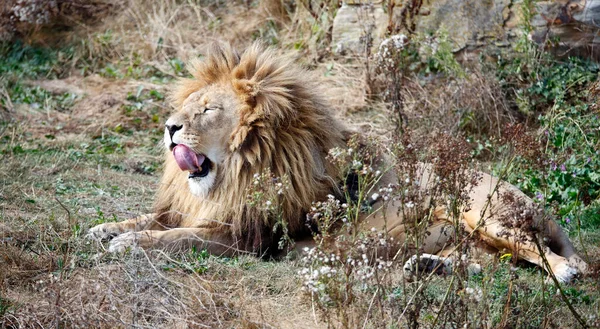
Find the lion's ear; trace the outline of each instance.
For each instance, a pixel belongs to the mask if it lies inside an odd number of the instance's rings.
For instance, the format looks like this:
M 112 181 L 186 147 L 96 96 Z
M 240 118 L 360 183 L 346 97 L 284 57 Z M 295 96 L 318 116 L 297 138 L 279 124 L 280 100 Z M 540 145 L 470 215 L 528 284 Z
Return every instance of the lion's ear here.
M 233 85 L 238 95 L 242 96 L 244 105 L 239 110 L 239 124 L 230 136 L 230 148 L 232 151 L 239 150 L 242 146 L 252 144 L 252 136 L 256 129 L 262 126 L 261 122 L 264 121 L 264 112 L 262 108 L 257 105 L 257 99 L 260 88 L 260 84 L 247 79 L 238 79 L 233 81 Z
M 253 127 L 244 125 L 239 125 L 233 132 L 230 136 L 230 151 L 234 151 L 239 150 L 244 143 L 250 133 Z
M 253 107 L 247 104 L 239 110 L 239 123 L 230 136 L 230 147 L 232 151 L 240 148 L 244 144 L 248 144 L 253 134 L 257 132 L 257 130 L 264 126 L 264 111 L 259 107 Z
M 254 126 L 249 126 L 243 125 L 236 128 L 230 137 L 230 152 L 238 152 L 250 165 L 254 165 L 261 159 L 261 149 L 259 141 L 259 130 Z
M 251 80 L 245 79 L 237 79 L 233 81 L 233 86 L 235 90 L 239 95 L 243 95 L 245 99 L 244 100 L 247 104 L 253 107 L 256 103 L 256 98 L 259 93 L 260 89 L 260 83 Z
M 244 87 L 246 91 L 244 94 L 247 98 L 244 105 L 240 108 L 238 113 L 239 117 L 239 123 L 230 136 L 230 151 L 235 152 L 239 152 L 250 164 L 254 164 L 260 157 L 260 145 L 259 141 L 261 132 L 265 126 L 265 112 L 263 107 L 258 105 L 257 98 L 257 86 L 248 81 L 244 86 L 243 82 L 239 87 Z

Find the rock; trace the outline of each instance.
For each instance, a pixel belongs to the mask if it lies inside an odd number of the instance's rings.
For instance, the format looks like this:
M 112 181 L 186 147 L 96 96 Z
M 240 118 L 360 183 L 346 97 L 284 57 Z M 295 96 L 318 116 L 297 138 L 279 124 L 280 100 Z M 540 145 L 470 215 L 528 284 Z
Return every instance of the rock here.
M 338 10 L 333 24 L 332 39 L 332 48 L 336 54 L 348 54 L 357 55 L 364 54 L 366 45 L 367 38 L 372 38 L 372 46 L 375 50 L 385 35 L 387 30 L 388 16 L 384 11 L 381 5 L 374 4 L 358 5 L 352 5 L 344 2 Z
M 371 0 L 342 0 L 343 4 L 352 5 L 362 5 L 381 4 L 382 2 L 382 0 L 375 1 Z
M 491 40 L 495 44 L 505 44 L 521 32 L 522 8 L 522 1 L 514 0 L 433 0 L 422 7 L 421 12 L 429 12 L 428 16 L 423 16 L 418 19 L 417 30 L 421 32 L 429 33 L 444 29 L 455 44 L 455 50 L 470 49 L 489 44 Z M 540 44 L 546 44 L 560 55 L 576 55 L 600 59 L 600 53 L 598 49 L 600 41 L 600 0 L 556 0 L 534 2 L 533 15 L 530 22 L 534 30 L 531 34 L 531 39 Z
M 0 41 L 11 41 L 16 38 L 29 37 L 34 31 L 41 35 L 39 40 L 43 40 L 46 45 L 50 40 L 59 41 L 61 36 L 59 35 L 55 37 L 56 31 L 62 31 L 82 26 L 84 22 L 87 27 L 92 24 L 99 23 L 117 7 L 117 2 L 110 0 L 57 0 L 49 1 L 45 0 L 41 1 L 23 0 L 2 0 L 0 3 Z
M 548 42 L 549 48 L 562 56 L 568 55 L 569 56 L 573 55 L 593 58 L 596 60 L 600 59 L 600 51 L 598 48 L 600 44 L 600 0 L 563 0 L 561 1 L 547 1 L 537 2 L 536 14 L 533 18 L 531 23 L 536 28 L 531 37 L 535 42 L 542 44 Z
M 432 0 L 421 8 L 421 12 L 430 14 L 418 17 L 417 28 L 417 32 L 428 33 L 433 33 L 440 30 L 447 32 L 449 38 L 454 44 L 454 50 L 457 51 L 470 46 L 476 47 L 485 39 L 503 40 L 505 37 L 504 25 L 506 20 L 511 17 L 511 12 L 510 8 L 512 1 L 508 0 Z
M 444 30 L 452 42 L 454 51 L 473 50 L 486 45 L 505 47 L 511 44 L 522 31 L 522 10 L 523 2 L 519 0 L 431 0 L 424 3 L 416 20 L 417 32 L 429 34 Z M 600 0 L 554 0 L 554 1 L 535 1 L 530 23 L 534 29 L 530 36 L 533 41 L 546 46 L 560 55 L 575 55 L 600 59 Z M 385 38 L 389 16 L 384 10 L 384 3 L 375 1 L 359 0 L 344 0 L 334 20 L 332 40 L 332 48 L 338 53 L 348 52 L 358 54 L 364 52 L 366 36 L 373 37 L 372 49 L 377 49 L 378 44 Z M 402 6 L 397 0 L 394 15 L 398 15 Z

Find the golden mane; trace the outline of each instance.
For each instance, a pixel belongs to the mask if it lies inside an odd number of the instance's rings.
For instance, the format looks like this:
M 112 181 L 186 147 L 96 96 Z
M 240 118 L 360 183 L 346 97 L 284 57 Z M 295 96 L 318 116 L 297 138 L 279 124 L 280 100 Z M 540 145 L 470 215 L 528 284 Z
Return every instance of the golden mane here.
M 168 217 L 167 222 L 178 225 L 183 221 L 194 221 L 200 219 L 214 220 L 214 224 L 229 230 L 242 245 L 237 246 L 247 250 L 263 252 L 277 242 L 277 235 L 273 233 L 275 218 L 259 207 L 247 205 L 247 194 L 256 174 L 260 174 L 270 171 L 274 177 L 287 177 L 290 187 L 282 196 L 280 211 L 291 238 L 306 232 L 305 215 L 312 203 L 337 190 L 338 170 L 326 160 L 327 152 L 332 148 L 343 145 L 343 126 L 332 115 L 312 77 L 312 73 L 293 65 L 293 61 L 255 43 L 240 55 L 227 45 L 213 45 L 205 59 L 191 63 L 193 78 L 181 80 L 172 97 L 175 107 L 180 108 L 187 97 L 205 86 L 216 85 L 233 89 L 243 105 L 238 109 L 239 125 L 231 132 L 226 159 L 219 166 L 215 185 L 204 199 L 192 195 L 187 187 L 186 180 L 167 151 L 165 170 L 155 205 L 155 213 Z M 200 213 L 204 218 L 197 218 Z

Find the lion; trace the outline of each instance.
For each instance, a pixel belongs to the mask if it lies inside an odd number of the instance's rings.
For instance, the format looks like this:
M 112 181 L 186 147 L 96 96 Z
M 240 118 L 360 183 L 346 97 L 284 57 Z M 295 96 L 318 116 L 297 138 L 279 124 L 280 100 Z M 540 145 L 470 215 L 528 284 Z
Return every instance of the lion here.
M 89 235 L 98 239 L 110 239 L 108 252 L 121 252 L 130 247 L 153 248 L 204 248 L 211 254 L 229 256 L 246 252 L 262 255 L 274 254 L 281 234 L 273 231 L 277 219 L 286 222 L 288 236 L 297 241 L 310 241 L 311 232 L 306 219 L 314 201 L 325 200 L 329 194 L 342 198 L 340 168 L 328 158 L 328 152 L 332 149 L 346 146 L 351 131 L 334 116 L 327 102 L 319 91 L 318 78 L 285 57 L 278 56 L 273 50 L 254 44 L 240 54 L 228 45 L 213 45 L 205 58 L 191 63 L 192 78 L 181 80 L 171 97 L 176 111 L 166 120 L 164 136 L 165 154 L 164 170 L 157 194 L 153 213 L 117 223 L 104 223 L 90 229 Z M 481 172 L 481 183 L 469 189 L 470 206 L 464 208 L 460 219 L 466 230 L 473 232 L 489 247 L 499 250 L 511 250 L 520 258 L 553 272 L 559 281 L 567 282 L 586 270 L 587 265 L 576 253 L 572 243 L 556 223 L 542 216 L 536 216 L 537 225 L 541 227 L 547 241 L 542 252 L 551 268 L 547 269 L 534 242 L 517 240 L 520 228 L 505 226 L 498 217 L 508 213 L 510 205 L 498 196 L 509 192 L 530 205 L 532 200 L 515 187 Z M 267 171 L 275 177 L 287 177 L 289 187 L 281 197 L 280 218 L 276 219 L 260 207 L 248 203 L 247 192 L 255 182 L 255 177 Z M 450 235 L 447 229 L 452 223 L 443 207 L 438 207 L 422 250 L 424 256 L 447 264 L 453 252 L 447 248 Z M 385 231 L 399 243 L 405 239 L 404 219 L 395 203 L 383 208 L 381 200 L 375 200 L 373 213 L 363 216 L 365 226 Z M 431 165 L 419 164 L 422 186 L 426 187 L 432 180 Z M 395 182 L 395 176 L 387 171 L 379 184 L 383 185 Z

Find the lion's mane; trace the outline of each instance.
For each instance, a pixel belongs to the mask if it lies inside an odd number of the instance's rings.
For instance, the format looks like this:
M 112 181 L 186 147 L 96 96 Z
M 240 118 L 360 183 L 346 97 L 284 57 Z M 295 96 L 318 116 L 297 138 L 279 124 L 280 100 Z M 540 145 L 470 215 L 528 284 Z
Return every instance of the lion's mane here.
M 179 108 L 187 97 L 197 90 L 212 84 L 232 88 L 243 104 L 237 111 L 239 115 L 239 123 L 230 136 L 226 160 L 218 165 L 217 178 L 214 186 L 204 199 L 191 194 L 187 186 L 186 177 L 176 165 L 169 151 L 166 155 L 165 170 L 155 204 L 155 212 L 164 218 L 160 221 L 180 226 L 189 227 L 201 222 L 203 226 L 212 225 L 227 230 L 241 243 L 238 247 L 251 251 L 260 252 L 271 251 L 279 236 L 272 231 L 276 219 L 260 207 L 247 205 L 247 194 L 255 176 L 268 170 L 276 177 L 288 177 L 289 187 L 282 196 L 280 213 L 287 226 L 288 234 L 292 237 L 307 233 L 306 214 L 312 203 L 337 190 L 338 176 L 337 170 L 325 157 L 331 148 L 344 145 L 344 127 L 332 114 L 329 107 L 322 98 L 320 88 L 314 82 L 313 74 L 301 68 L 288 58 L 277 55 L 274 51 L 255 44 L 240 55 L 229 46 L 219 45 L 212 46 L 206 58 L 192 63 L 193 78 L 181 80 L 172 97 L 175 108 Z

